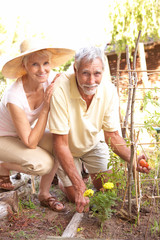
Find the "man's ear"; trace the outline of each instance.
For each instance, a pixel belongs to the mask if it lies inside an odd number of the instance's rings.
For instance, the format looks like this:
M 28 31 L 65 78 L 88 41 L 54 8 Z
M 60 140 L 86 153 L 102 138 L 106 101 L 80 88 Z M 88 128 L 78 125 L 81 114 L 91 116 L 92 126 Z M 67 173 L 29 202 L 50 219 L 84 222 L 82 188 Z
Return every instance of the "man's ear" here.
M 75 64 L 74 62 L 73 66 L 75 74 L 76 74 L 76 71 Z

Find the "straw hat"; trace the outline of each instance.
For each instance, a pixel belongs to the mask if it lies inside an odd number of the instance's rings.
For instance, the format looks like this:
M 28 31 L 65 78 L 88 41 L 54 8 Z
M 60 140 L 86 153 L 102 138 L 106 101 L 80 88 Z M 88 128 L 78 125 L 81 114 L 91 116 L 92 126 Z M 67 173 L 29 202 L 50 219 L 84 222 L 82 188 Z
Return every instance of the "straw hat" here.
M 70 49 L 62 48 L 53 48 L 48 46 L 50 45 L 43 42 L 45 41 L 41 42 L 43 41 L 39 39 L 38 40 L 33 38 L 34 39 L 28 39 L 23 41 L 20 46 L 20 51 L 21 53 L 16 57 L 11 59 L 5 63 L 2 69 L 2 73 L 6 78 L 10 78 L 14 79 L 22 76 L 26 74 L 26 72 L 22 64 L 23 57 L 27 55 L 43 49 L 45 49 L 53 53 L 53 55 L 50 62 L 51 68 L 54 68 L 66 63 L 66 62 L 74 56 L 75 51 Z

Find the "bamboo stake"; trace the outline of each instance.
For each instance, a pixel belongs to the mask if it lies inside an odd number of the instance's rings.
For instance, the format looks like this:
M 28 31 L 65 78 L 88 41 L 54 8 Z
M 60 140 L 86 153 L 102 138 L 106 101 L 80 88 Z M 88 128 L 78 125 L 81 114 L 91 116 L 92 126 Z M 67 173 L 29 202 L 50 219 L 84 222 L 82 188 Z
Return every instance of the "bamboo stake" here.
M 131 131 L 130 135 L 131 141 L 131 154 L 129 170 L 129 176 L 128 174 L 129 179 L 128 196 L 128 201 L 129 215 L 131 218 L 131 186 L 132 172 L 134 156 L 135 149 L 135 145 L 133 141 L 134 141 L 134 130 L 133 132 L 134 126 L 134 109 L 135 97 L 137 81 L 137 75 L 135 71 L 133 75 L 134 77 L 134 88 L 132 94 L 131 112 Z M 133 60 L 133 70 L 135 70 L 136 60 L 138 46 L 139 40 L 141 33 L 141 31 L 139 31 L 139 32 L 136 44 Z
M 154 89 L 159 90 L 160 88 L 150 87 L 152 88 L 146 88 L 138 87 L 137 90 L 146 90 L 144 89 L 149 90 L 156 90 Z M 132 89 L 133 87 L 129 85 L 128 84 L 128 88 Z M 126 87 L 121 86 L 120 88 L 122 89 L 126 89 Z
M 140 210 L 140 201 L 138 201 L 138 190 L 140 190 L 140 186 L 137 184 L 139 183 L 138 178 L 138 174 L 136 170 L 137 162 L 138 162 L 137 157 L 137 143 L 139 136 L 139 131 L 138 131 L 136 140 L 135 141 L 135 147 L 134 151 L 135 149 L 134 156 L 135 156 L 134 159 L 134 168 L 135 174 L 134 172 L 135 178 L 135 188 L 136 196 L 137 212 L 137 223 L 139 226 L 140 222 L 139 214 Z M 135 137 L 135 134 L 134 135 Z
M 155 181 L 155 177 L 154 179 L 141 179 L 141 182 L 150 181 Z M 158 181 L 160 181 L 160 178 L 157 178 Z
M 137 143 L 137 145 L 155 145 L 158 144 L 156 145 L 160 144 L 160 142 L 152 142 L 154 143 L 151 142 L 149 143 Z M 133 143 L 128 143 L 124 144 L 115 144 L 118 146 L 122 146 L 127 145 L 128 146 L 132 146 Z
M 137 70 L 139 69 L 135 70 L 137 69 L 130 70 L 126 69 L 128 70 L 119 70 L 119 72 L 136 72 L 134 73 L 141 72 L 149 72 L 160 73 L 160 70 Z
M 123 121 L 122 134 L 123 138 L 126 139 L 126 130 L 128 122 L 129 113 L 131 104 L 131 95 L 132 91 L 130 87 L 128 93 L 128 98 L 126 112 L 124 122 Z M 130 69 L 129 53 L 129 48 L 127 44 L 126 47 L 126 56 L 128 69 Z M 131 74 L 130 72 L 128 73 L 129 77 L 129 85 L 131 85 Z
M 152 197 L 151 197 L 153 201 L 152 202 L 152 206 L 150 214 L 148 220 L 146 229 L 145 234 L 145 239 L 147 239 L 147 234 L 149 223 L 149 221 L 151 217 L 151 215 L 155 206 L 156 199 L 154 195 L 154 191 L 157 185 L 157 177 L 159 173 L 159 171 L 160 163 L 159 163 L 157 171 L 157 174 L 155 171 L 155 175 L 154 182 L 152 192 Z M 159 193 L 159 189 L 157 189 L 158 191 L 158 195 Z M 160 196 L 157 197 L 160 198 Z
M 119 52 L 117 62 L 117 75 L 116 73 L 117 77 L 116 75 L 117 81 L 117 92 L 119 97 L 119 77 L 120 63 L 121 55 Z
M 139 196 L 138 200 L 142 200 L 151 199 L 160 199 L 160 196 L 156 196 L 152 197 L 154 196 L 150 196 L 146 195 L 148 196 L 145 195 L 140 197 Z M 136 202 L 136 199 L 135 198 L 130 201 L 135 202 Z M 124 200 L 125 203 L 129 201 L 128 200 Z
M 129 180 L 128 178 L 125 191 L 122 204 L 121 209 L 123 209 L 126 196 L 127 191 L 129 184 Z
M 143 101 L 145 99 L 141 98 L 136 98 L 135 101 Z M 126 101 L 126 99 L 122 99 L 119 101 Z M 160 97 L 155 98 L 158 99 L 160 99 Z M 154 99 L 153 97 L 152 99 Z
M 117 62 L 117 75 L 116 73 L 117 77 L 116 75 L 117 80 L 116 82 L 117 84 L 116 83 L 118 96 L 120 99 L 120 92 L 119 88 L 120 90 L 119 85 L 119 73 L 120 63 L 121 55 L 119 52 Z M 122 120 L 121 111 L 120 100 L 119 102 L 119 115 L 120 123 Z

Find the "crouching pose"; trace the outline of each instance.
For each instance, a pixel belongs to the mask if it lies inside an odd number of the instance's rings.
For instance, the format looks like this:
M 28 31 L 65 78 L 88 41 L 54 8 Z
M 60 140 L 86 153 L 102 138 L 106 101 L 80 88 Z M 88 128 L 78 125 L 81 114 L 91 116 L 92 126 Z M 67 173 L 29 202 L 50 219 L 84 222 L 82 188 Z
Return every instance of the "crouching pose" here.
M 21 53 L 16 57 L 8 61 L 2 68 L 2 73 L 6 78 L 17 79 L 14 83 L 6 89 L 0 104 L 0 189 L 13 190 L 14 188 L 10 180 L 10 171 L 12 170 L 33 175 L 40 175 L 41 179 L 39 189 L 39 198 L 41 205 L 48 207 L 56 211 L 60 211 L 64 210 L 63 204 L 58 201 L 49 192 L 50 187 L 53 179 L 58 167 L 58 162 L 54 160 L 52 137 L 51 133 L 50 133 L 45 130 L 50 106 L 50 99 L 56 78 L 51 70 L 51 68 L 59 66 L 63 64 L 73 56 L 74 52 L 70 49 L 54 48 L 47 47 L 40 41 L 36 41 L 33 39 L 23 41 L 20 47 Z
M 86 187 L 84 182 L 81 177 L 81 172 L 82 162 L 88 170 L 95 188 L 99 189 L 103 186 L 100 178 L 97 179 L 97 173 L 101 173 L 101 177 L 112 170 L 108 169 L 107 165 L 109 158 L 109 152 L 108 145 L 110 145 L 114 152 L 127 162 L 130 162 L 131 153 L 124 140 L 119 134 L 119 101 L 116 88 L 106 77 L 104 73 L 105 65 L 105 56 L 103 51 L 99 48 L 93 47 L 79 49 L 75 56 L 74 72 L 61 75 L 58 80 L 59 85 L 55 90 L 52 96 L 51 102 L 49 124 L 50 131 L 53 135 L 54 152 L 61 165 L 58 170 L 58 174 L 60 181 L 61 188 L 66 194 L 69 200 L 76 203 L 78 213 L 84 211 L 85 207 L 88 203 L 89 199 L 83 196 Z M 139 161 L 137 165 L 137 170 L 145 173 L 149 173 L 149 169 L 140 167 Z M 142 156 L 139 156 L 139 160 L 146 157 Z

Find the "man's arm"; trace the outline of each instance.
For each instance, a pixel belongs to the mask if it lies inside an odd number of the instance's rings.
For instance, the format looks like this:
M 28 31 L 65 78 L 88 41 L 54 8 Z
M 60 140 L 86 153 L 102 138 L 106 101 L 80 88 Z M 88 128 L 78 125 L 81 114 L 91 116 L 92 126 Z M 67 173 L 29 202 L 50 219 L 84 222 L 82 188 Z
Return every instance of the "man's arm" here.
M 72 183 L 75 190 L 75 201 L 77 209 L 78 212 L 82 212 L 84 211 L 84 207 L 89 204 L 89 199 L 83 196 L 83 194 L 85 191 L 86 187 L 75 166 L 72 154 L 71 153 L 68 144 L 68 135 L 61 135 L 53 134 L 53 146 L 55 157 L 57 158 L 61 165 L 63 169 L 66 173 L 70 179 Z
M 108 146 L 110 146 L 114 153 L 115 153 L 124 160 L 128 163 L 130 163 L 131 152 L 129 148 L 128 148 L 124 139 L 119 135 L 118 131 L 113 132 L 109 132 L 105 131 L 104 130 L 105 140 Z M 150 168 L 141 167 L 139 164 L 139 162 L 142 158 L 145 159 L 145 157 L 146 156 L 142 155 L 138 157 L 137 171 L 138 170 L 139 172 L 148 173 L 149 173 L 150 169 Z

